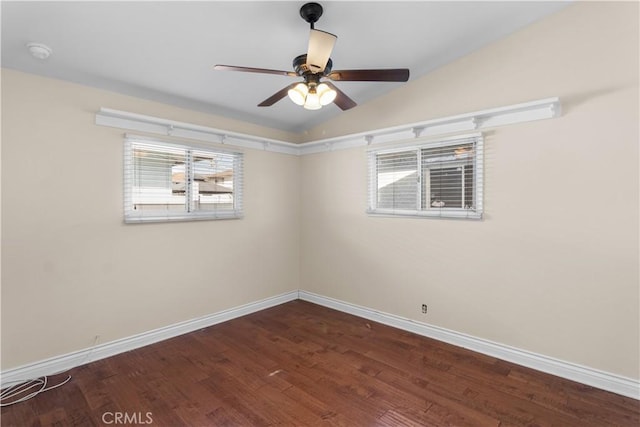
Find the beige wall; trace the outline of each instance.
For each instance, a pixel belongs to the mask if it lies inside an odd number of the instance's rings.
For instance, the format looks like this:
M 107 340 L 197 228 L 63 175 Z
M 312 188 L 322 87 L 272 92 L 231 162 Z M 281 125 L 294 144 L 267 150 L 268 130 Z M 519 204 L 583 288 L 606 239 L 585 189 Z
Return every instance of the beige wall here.
M 562 118 L 496 128 L 485 133 L 485 220 L 471 221 L 367 217 L 366 213 L 366 154 L 361 148 L 302 157 L 302 288 L 323 295 L 632 378 L 639 378 L 639 213 L 638 3 L 580 3 L 411 83 L 377 101 L 352 110 L 310 132 L 310 138 L 329 137 L 559 95 L 564 111 Z M 420 313 L 423 301 L 430 307 L 427 316 Z
M 282 139 L 282 133 L 220 118 L 85 87 L 3 69 L 2 80 L 2 370 L 92 346 L 96 334 L 100 344 L 298 289 L 299 285 L 299 159 L 293 156 L 254 150 L 245 150 L 245 219 L 237 220 L 131 225 L 123 225 L 122 170 L 123 130 L 94 125 L 95 114 L 101 106 Z
M 300 136 L 94 89 L 5 70 L 2 75 L 2 370 L 89 347 L 97 334 L 103 343 L 299 288 L 628 377 L 638 379 L 639 320 L 638 3 L 580 3 L 409 84 L 379 100 L 350 111 Z M 296 157 L 246 149 L 245 220 L 163 224 L 127 225 L 122 224 L 122 131 L 94 125 L 94 113 L 102 106 L 289 141 L 318 139 L 549 97 L 561 96 L 564 112 L 562 118 L 497 128 L 486 133 L 485 220 L 469 221 L 370 217 L 366 215 L 366 158 L 364 148 Z M 429 314 L 419 314 L 422 302 L 429 304 Z

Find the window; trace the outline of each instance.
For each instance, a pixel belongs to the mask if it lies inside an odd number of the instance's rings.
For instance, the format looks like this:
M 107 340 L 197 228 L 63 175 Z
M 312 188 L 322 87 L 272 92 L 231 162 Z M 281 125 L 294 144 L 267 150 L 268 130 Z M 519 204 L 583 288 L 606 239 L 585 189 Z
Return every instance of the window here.
M 369 213 L 374 214 L 461 218 L 482 218 L 482 180 L 483 144 L 482 135 L 478 135 L 460 136 L 436 141 L 420 143 L 393 149 L 371 150 L 369 154 Z
M 124 161 L 124 171 L 125 197 L 124 202 L 125 222 L 174 221 L 237 218 L 242 217 L 242 176 L 243 157 L 242 153 L 161 142 L 134 137 L 125 138 Z

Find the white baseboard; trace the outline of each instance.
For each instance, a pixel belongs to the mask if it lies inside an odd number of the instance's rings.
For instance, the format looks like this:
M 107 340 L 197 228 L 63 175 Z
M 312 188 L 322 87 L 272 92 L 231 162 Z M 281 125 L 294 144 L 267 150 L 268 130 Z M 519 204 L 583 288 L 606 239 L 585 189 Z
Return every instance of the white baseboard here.
M 284 303 L 298 299 L 298 290 L 283 294 L 215 313 L 139 334 L 63 355 L 47 359 L 27 365 L 7 370 L 0 374 L 0 387 L 25 380 L 66 371 L 72 368 L 161 341 L 223 322 Z
M 65 371 L 78 366 L 115 355 L 210 326 L 294 300 L 300 299 L 431 338 L 534 369 L 622 395 L 640 400 L 640 385 L 639 381 L 508 346 L 435 326 L 371 309 L 306 291 L 301 290 L 290 292 L 201 317 L 96 346 L 4 371 L 0 375 L 0 387 L 20 381 Z
M 400 329 L 431 338 L 530 368 L 635 399 L 640 399 L 640 381 L 605 372 L 505 345 L 424 323 L 367 308 L 339 300 L 300 290 L 299 295 L 300 299 Z

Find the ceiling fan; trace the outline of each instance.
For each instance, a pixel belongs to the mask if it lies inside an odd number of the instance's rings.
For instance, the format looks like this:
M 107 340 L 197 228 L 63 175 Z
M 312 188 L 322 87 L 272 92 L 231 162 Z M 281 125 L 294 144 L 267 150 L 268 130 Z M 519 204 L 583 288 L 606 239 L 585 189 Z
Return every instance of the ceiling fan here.
M 391 82 L 406 82 L 409 78 L 409 68 L 390 69 L 332 70 L 332 62 L 330 56 L 338 37 L 328 32 L 315 29 L 314 25 L 323 13 L 323 8 L 319 3 L 305 3 L 300 10 L 301 17 L 310 24 L 310 35 L 307 53 L 297 56 L 293 61 L 293 71 L 286 71 L 227 65 L 215 65 L 214 70 L 223 70 L 282 75 L 293 77 L 302 77 L 305 81 L 293 83 L 282 89 L 260 103 L 259 107 L 271 106 L 288 95 L 293 102 L 313 111 L 333 102 L 343 110 L 347 110 L 358 105 L 352 99 L 330 82 L 320 80 L 324 78 L 334 81 L 368 81 Z

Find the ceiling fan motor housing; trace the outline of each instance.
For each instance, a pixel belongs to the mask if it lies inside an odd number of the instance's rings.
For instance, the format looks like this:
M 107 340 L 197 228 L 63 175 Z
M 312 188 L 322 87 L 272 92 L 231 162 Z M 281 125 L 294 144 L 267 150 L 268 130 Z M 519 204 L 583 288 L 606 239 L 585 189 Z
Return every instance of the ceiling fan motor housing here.
M 316 74 L 309 67 L 307 63 L 307 54 L 302 54 L 293 59 L 293 68 L 297 75 L 302 76 L 306 76 L 310 74 Z M 324 76 L 328 75 L 331 71 L 332 67 L 332 61 L 333 60 L 329 59 L 326 64 L 325 68 L 321 74 Z

